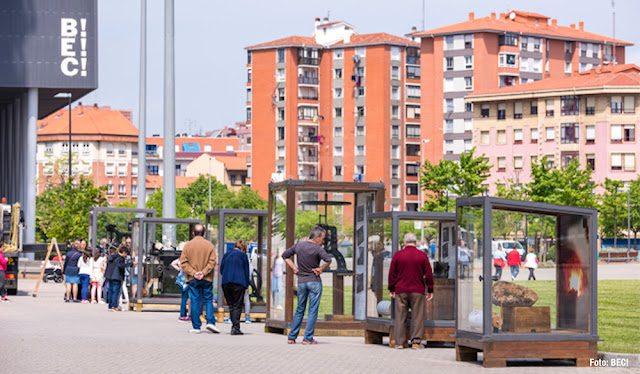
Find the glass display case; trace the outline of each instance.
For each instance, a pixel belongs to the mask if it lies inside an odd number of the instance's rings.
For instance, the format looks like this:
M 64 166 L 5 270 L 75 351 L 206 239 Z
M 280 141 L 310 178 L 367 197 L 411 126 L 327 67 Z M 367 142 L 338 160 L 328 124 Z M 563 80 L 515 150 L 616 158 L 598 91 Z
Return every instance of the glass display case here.
M 187 241 L 193 238 L 194 225 L 201 224 L 201 220 L 193 219 L 178 219 L 141 217 L 133 219 L 132 230 L 132 257 L 137 260 L 137 266 L 131 268 L 131 277 L 136 279 L 135 289 L 131 284 L 136 300 L 131 300 L 131 304 L 137 304 L 135 308 L 138 311 L 153 310 L 171 310 L 179 307 L 181 292 L 179 286 L 175 284 L 175 279 L 178 273 L 171 265 L 174 260 L 180 257 L 183 248 Z
M 299 241 L 306 240 L 312 227 L 321 225 L 327 232 L 323 248 L 332 256 L 331 265 L 322 275 L 323 290 L 319 308 L 318 321 L 315 326 L 316 334 L 362 335 L 364 321 L 366 317 L 366 260 L 367 214 L 384 209 L 384 183 L 328 182 L 288 180 L 269 184 L 268 240 L 267 245 L 268 250 L 267 283 L 267 308 L 266 331 L 287 334 L 297 305 L 296 290 L 297 280 L 282 259 L 282 253 Z
M 483 352 L 485 367 L 505 366 L 508 358 L 573 359 L 578 366 L 588 366 L 590 358 L 596 358 L 598 338 L 596 308 L 597 277 L 596 256 L 597 210 L 593 209 L 487 197 L 457 199 L 458 244 L 456 252 L 458 266 L 456 280 L 456 301 L 457 305 L 456 336 L 457 360 L 462 361 L 476 361 L 478 352 Z
M 88 237 L 88 247 L 95 249 L 102 238 L 107 239 L 110 244 L 117 246 L 121 243 L 123 238 L 131 236 L 131 226 L 133 219 L 139 216 L 143 216 L 148 218 L 155 217 L 156 213 L 155 209 L 143 209 L 93 206 L 89 209 L 88 224 L 89 228 Z
M 218 250 L 218 263 L 225 253 L 234 246 L 236 240 L 243 239 L 247 244 L 247 250 L 253 270 L 251 278 L 250 291 L 251 309 L 250 314 L 253 319 L 263 320 L 266 316 L 266 282 L 264 278 L 268 264 L 266 254 L 266 224 L 268 214 L 267 210 L 233 209 L 214 209 L 206 212 L 205 225 L 207 239 L 211 241 Z M 219 320 L 228 316 L 228 309 L 220 282 L 220 275 L 217 264 L 214 274 L 214 298 L 218 306 L 217 312 Z
M 429 257 L 434 276 L 434 298 L 427 302 L 424 324 L 426 341 L 454 342 L 455 322 L 454 304 L 455 294 L 455 236 L 456 222 L 454 213 L 408 212 L 382 212 L 370 214 L 368 220 L 367 251 L 365 259 L 367 266 L 367 316 L 365 326 L 365 342 L 369 344 L 382 344 L 384 336 L 389 336 L 389 346 L 394 348 L 394 299 L 391 299 L 388 287 L 388 275 L 393 255 L 403 248 L 403 238 L 406 233 L 414 233 L 418 239 L 418 249 L 423 250 Z

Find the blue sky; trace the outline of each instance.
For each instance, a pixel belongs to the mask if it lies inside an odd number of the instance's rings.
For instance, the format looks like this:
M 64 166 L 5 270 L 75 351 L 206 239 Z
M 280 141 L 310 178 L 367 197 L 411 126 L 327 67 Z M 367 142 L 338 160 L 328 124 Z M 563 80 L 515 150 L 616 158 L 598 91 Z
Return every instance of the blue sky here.
M 194 133 L 223 127 L 245 119 L 246 46 L 293 35 L 312 36 L 315 17 L 325 17 L 329 14 L 330 19 L 347 21 L 355 27 L 358 33 L 385 32 L 396 35 L 405 35 L 415 26 L 422 30 L 422 0 L 327 0 L 323 1 L 291 0 L 246 0 L 225 2 L 206 0 L 175 0 L 176 131 Z M 99 88 L 80 100 L 86 105 L 108 105 L 115 109 L 134 110 L 134 125 L 138 123 L 140 0 L 100 0 L 98 4 L 99 35 Z M 586 31 L 612 36 L 611 0 L 545 0 L 529 1 L 523 0 L 499 1 L 455 0 L 443 1 L 425 0 L 425 28 L 430 29 L 464 21 L 468 18 L 468 12 L 473 11 L 477 18 L 511 10 L 521 10 L 539 13 L 558 19 L 558 24 L 565 26 L 584 20 Z M 162 134 L 163 124 L 163 69 L 164 1 L 148 0 L 148 64 L 147 135 Z M 627 63 L 640 64 L 640 35 L 638 31 L 637 16 L 640 12 L 640 0 L 616 0 L 616 38 L 636 44 L 627 50 Z

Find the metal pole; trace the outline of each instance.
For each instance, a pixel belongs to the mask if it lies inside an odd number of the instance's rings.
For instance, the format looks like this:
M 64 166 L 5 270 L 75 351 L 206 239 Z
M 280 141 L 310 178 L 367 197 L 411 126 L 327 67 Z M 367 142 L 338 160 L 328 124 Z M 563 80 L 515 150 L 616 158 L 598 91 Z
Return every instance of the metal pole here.
M 26 178 L 26 198 L 24 210 L 25 214 L 25 232 L 24 241 L 27 243 L 35 243 L 35 224 L 37 181 L 37 166 L 36 151 L 26 152 L 26 165 L 23 166 L 25 170 Z M 27 96 L 27 107 L 28 114 L 27 119 L 26 142 L 26 148 L 34 151 L 37 147 L 37 132 L 38 98 L 38 88 L 29 88 Z
M 209 210 L 211 210 L 211 157 L 209 157 L 209 192 Z
M 68 95 L 69 117 L 69 142 L 68 146 L 69 163 L 68 161 L 69 167 L 69 183 L 71 183 L 72 177 L 72 138 L 71 117 L 71 110 L 72 110 L 71 106 L 72 102 L 71 99 L 72 95 L 70 94 Z M 71 189 L 71 184 L 70 187 Z
M 175 218 L 176 214 L 175 187 L 175 73 L 174 62 L 175 58 L 174 53 L 174 0 L 165 0 L 165 21 L 164 82 L 164 148 L 163 152 L 164 162 L 163 205 L 163 218 Z M 163 227 L 163 242 L 168 243 L 175 244 L 175 225 L 165 225 Z
M 139 114 L 138 163 L 138 179 L 137 208 L 143 210 L 146 206 L 146 80 L 147 76 L 146 72 L 147 58 L 146 54 L 147 50 L 146 20 L 147 16 L 147 0 L 141 0 L 141 24 L 140 47 L 140 61 Z
M 628 244 L 627 255 L 627 261 L 628 261 L 630 253 L 631 246 L 630 243 L 631 226 L 630 221 L 630 191 L 631 187 L 630 186 L 627 190 L 628 196 L 628 225 L 627 240 Z

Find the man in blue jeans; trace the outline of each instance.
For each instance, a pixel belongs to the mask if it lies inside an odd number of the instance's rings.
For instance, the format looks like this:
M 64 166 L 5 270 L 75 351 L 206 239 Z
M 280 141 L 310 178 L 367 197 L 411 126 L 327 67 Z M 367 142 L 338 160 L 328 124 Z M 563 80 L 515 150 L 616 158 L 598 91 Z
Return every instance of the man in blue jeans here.
M 309 300 L 309 308 L 305 333 L 303 339 L 302 344 L 318 344 L 313 338 L 315 325 L 317 318 L 322 291 L 322 282 L 320 276 L 329 266 L 331 262 L 331 257 L 328 253 L 322 246 L 326 233 L 324 228 L 316 226 L 311 231 L 308 240 L 299 242 L 284 252 L 282 257 L 286 263 L 298 276 L 298 287 L 297 291 L 298 303 L 296 311 L 292 321 L 291 329 L 288 338 L 288 344 L 294 344 L 299 333 L 307 303 Z M 297 267 L 291 259 L 292 255 L 297 255 Z M 324 260 L 324 264 L 320 267 L 320 260 Z
M 202 324 L 200 318 L 203 302 L 207 320 L 206 329 L 214 333 L 219 333 L 219 329 L 215 325 L 215 319 L 213 305 L 213 274 L 216 262 L 216 253 L 214 245 L 204 238 L 204 226 L 200 224 L 194 227 L 194 238 L 185 244 L 180 259 L 181 266 L 185 275 L 185 279 L 189 287 L 189 293 L 191 301 L 191 318 L 192 326 L 191 333 L 200 333 Z

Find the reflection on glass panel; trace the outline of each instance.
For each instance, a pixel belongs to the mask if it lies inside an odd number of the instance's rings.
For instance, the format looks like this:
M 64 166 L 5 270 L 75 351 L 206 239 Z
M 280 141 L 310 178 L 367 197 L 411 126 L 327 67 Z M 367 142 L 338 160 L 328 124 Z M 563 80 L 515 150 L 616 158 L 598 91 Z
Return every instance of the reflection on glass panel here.
M 285 291 L 285 280 L 284 273 L 286 270 L 286 264 L 282 258 L 282 254 L 286 248 L 286 241 L 285 237 L 286 229 L 286 192 L 282 191 L 273 192 L 272 221 L 271 254 L 270 264 L 271 268 L 271 273 L 270 318 L 276 320 L 284 320 Z
M 483 212 L 481 207 L 465 206 L 458 209 L 458 244 L 455 248 L 457 259 L 459 279 L 457 292 L 458 308 L 458 328 L 461 330 L 480 333 L 483 331 L 482 284 L 483 262 L 482 239 L 482 226 Z
M 207 229 L 208 231 L 208 236 L 211 242 L 214 246 L 216 251 L 216 256 L 219 257 L 219 218 L 218 214 L 213 216 L 209 216 L 209 221 Z M 219 269 L 221 258 L 217 258 L 216 265 L 214 269 L 213 278 L 213 288 L 214 306 L 218 307 L 218 295 L 221 290 L 219 286 L 219 282 L 220 278 Z
M 368 232 L 369 230 L 368 266 L 369 270 L 368 283 L 369 294 L 368 299 L 367 314 L 368 317 L 379 317 L 390 318 L 391 314 L 391 299 L 387 288 L 388 284 L 388 276 L 389 268 L 392 256 L 392 246 L 391 219 L 373 219 L 369 221 Z

